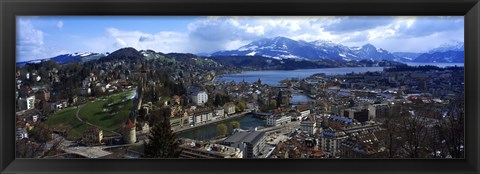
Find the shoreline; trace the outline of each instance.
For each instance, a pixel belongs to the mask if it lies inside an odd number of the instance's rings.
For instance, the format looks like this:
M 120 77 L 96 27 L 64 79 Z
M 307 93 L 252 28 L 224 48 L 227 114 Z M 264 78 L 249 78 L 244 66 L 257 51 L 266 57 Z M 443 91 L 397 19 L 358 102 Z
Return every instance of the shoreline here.
M 201 128 L 203 126 L 207 126 L 211 124 L 219 122 L 228 120 L 239 117 L 244 116 L 252 111 L 250 109 L 249 111 L 245 111 L 238 114 L 234 114 L 234 115 L 221 119 L 213 120 L 206 123 L 190 127 L 191 126 L 181 128 L 172 132 L 177 133 L 183 133 L 183 132 L 191 130 L 197 128 Z

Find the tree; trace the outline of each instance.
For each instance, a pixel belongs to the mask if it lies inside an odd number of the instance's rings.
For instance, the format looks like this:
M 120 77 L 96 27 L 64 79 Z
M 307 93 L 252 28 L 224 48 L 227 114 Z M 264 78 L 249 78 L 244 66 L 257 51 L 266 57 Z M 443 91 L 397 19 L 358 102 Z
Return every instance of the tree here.
M 440 137 L 445 143 L 446 147 L 444 151 L 449 155 L 455 158 L 463 158 L 465 155 L 462 147 L 464 146 L 465 118 L 464 104 L 464 100 L 463 95 L 459 95 L 458 97 L 451 101 L 448 108 L 444 113 L 444 114 L 440 120 L 439 133 L 442 136 Z
M 283 103 L 282 102 L 282 98 L 283 94 L 282 91 L 280 91 L 277 96 L 276 101 L 276 107 L 279 108 L 280 108 Z
M 217 124 L 217 128 L 218 136 L 222 137 L 226 136 L 228 129 L 227 125 L 226 125 L 223 123 L 218 125 Z
M 53 131 L 52 129 L 48 128 L 48 126 L 42 122 L 38 122 L 34 125 L 36 126 L 30 131 L 30 136 L 38 143 L 46 143 L 46 142 L 51 140 Z
M 40 122 L 36 124 L 34 129 L 30 132 L 31 134 L 29 139 L 26 138 L 16 142 L 16 158 L 43 158 L 47 156 L 50 156 L 62 153 L 61 146 L 63 142 L 63 138 L 52 139 L 52 130 L 47 127 L 44 123 Z
M 243 101 L 238 102 L 235 108 L 236 110 L 236 112 L 243 112 L 246 106 L 245 101 L 241 100 Z
M 33 142 L 27 139 L 23 139 L 21 140 L 16 142 L 16 157 L 19 158 L 37 158 L 41 156 L 42 156 L 44 149 L 46 145 L 45 143 L 39 143 Z
M 398 152 L 402 141 L 401 136 L 401 131 L 399 130 L 400 126 L 398 125 L 398 121 L 400 117 L 401 110 L 401 106 L 397 104 L 387 110 L 385 114 L 383 116 L 382 120 L 385 119 L 384 123 L 382 125 L 385 129 L 384 134 L 385 132 L 385 139 L 384 143 L 388 151 L 388 157 L 391 158 L 398 156 Z
M 170 118 L 172 112 L 170 107 L 163 107 L 159 109 L 152 112 L 152 114 L 150 114 L 149 119 L 150 125 L 154 125 L 158 122 L 160 122 L 167 118 L 167 119 Z
M 233 128 L 234 129 L 240 128 L 240 123 L 237 121 L 231 121 L 230 124 Z
M 144 141 L 145 152 L 144 153 L 147 158 L 178 158 L 181 152 L 179 148 L 179 142 L 176 136 L 173 132 L 171 128 L 169 117 L 162 116 L 164 117 L 158 121 L 153 127 L 150 131 L 150 133 L 148 136 L 148 141 Z M 152 115 L 156 115 L 158 117 L 159 113 L 152 113 Z

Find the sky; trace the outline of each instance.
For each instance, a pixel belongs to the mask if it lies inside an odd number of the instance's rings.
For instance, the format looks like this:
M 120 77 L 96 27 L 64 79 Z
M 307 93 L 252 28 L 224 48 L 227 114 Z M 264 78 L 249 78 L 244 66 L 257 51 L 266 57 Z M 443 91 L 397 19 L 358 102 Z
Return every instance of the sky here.
M 318 16 L 264 16 L 260 17 L 250 16 L 112 16 L 17 16 L 16 23 L 17 30 L 16 34 L 17 62 L 54 57 L 58 55 L 81 52 L 89 52 L 100 53 L 111 52 L 126 47 L 132 47 L 138 50 L 144 50 L 148 49 L 165 53 L 175 52 L 186 53 L 210 53 L 215 51 L 236 49 L 255 40 L 280 36 L 286 37 L 296 40 L 312 41 L 319 40 L 327 40 L 349 46 L 359 46 L 369 43 L 392 52 L 425 52 L 444 44 L 464 41 L 464 16 Z

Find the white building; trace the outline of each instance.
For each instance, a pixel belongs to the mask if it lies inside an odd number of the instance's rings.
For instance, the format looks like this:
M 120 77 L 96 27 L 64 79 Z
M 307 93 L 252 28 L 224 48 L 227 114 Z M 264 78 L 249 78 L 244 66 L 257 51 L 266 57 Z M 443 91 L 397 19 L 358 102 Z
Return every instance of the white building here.
M 291 119 L 291 116 L 287 115 L 271 115 L 266 118 L 266 122 L 267 126 L 279 126 L 284 125 L 290 123 Z
M 327 153 L 332 156 L 336 156 L 340 155 L 341 143 L 342 142 L 349 137 L 342 131 L 334 130 L 330 128 L 323 131 L 320 137 L 320 141 L 319 145 L 321 150 Z
M 214 119 L 220 118 L 224 117 L 225 113 L 225 112 L 224 108 L 219 108 L 215 109 Z
M 230 115 L 235 113 L 236 112 L 235 110 L 235 106 L 234 104 L 230 102 L 231 103 L 226 103 L 224 106 L 224 108 L 225 114 Z
M 310 106 L 305 104 L 301 104 L 303 105 L 298 105 L 297 107 L 297 111 L 301 113 L 300 114 L 299 118 L 296 119 L 300 119 L 308 117 L 310 114 L 311 113 Z
M 16 135 L 16 141 L 18 141 L 25 138 L 28 138 L 28 134 L 26 130 L 23 128 L 17 128 Z
M 308 133 L 313 135 L 316 131 L 316 122 L 309 120 L 311 119 L 305 119 L 307 120 L 303 120 L 300 124 L 300 129 L 303 131 L 309 132 Z
M 24 98 L 19 98 L 18 100 L 17 107 L 19 111 L 32 109 L 35 108 L 35 97 L 33 94 L 32 96 Z
M 208 94 L 204 91 L 200 91 L 197 93 L 193 93 L 192 97 L 192 101 L 197 105 L 201 105 L 205 104 L 208 100 Z
M 194 111 L 192 115 L 189 116 L 189 124 L 194 125 L 204 124 L 205 123 L 212 120 L 213 116 L 213 115 L 212 111 L 207 108 L 202 108 Z

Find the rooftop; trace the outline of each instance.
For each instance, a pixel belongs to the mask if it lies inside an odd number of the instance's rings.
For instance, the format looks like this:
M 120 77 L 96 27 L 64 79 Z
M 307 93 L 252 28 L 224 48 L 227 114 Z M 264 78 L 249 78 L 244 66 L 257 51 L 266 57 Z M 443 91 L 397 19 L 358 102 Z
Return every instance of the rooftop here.
M 238 132 L 236 133 L 224 140 L 224 142 L 246 142 L 251 144 L 255 144 L 258 143 L 265 134 L 263 131 L 254 131 L 252 132 Z

